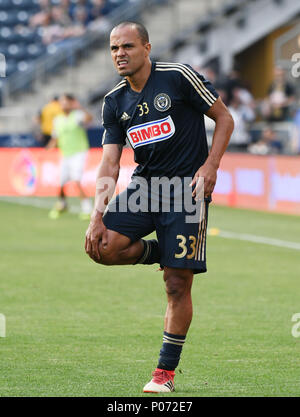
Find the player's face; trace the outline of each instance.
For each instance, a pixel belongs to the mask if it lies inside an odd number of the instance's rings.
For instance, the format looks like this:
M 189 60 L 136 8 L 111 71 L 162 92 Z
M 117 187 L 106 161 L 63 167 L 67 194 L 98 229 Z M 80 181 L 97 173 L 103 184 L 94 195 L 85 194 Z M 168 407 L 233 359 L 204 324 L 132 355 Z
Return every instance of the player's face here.
M 60 105 L 63 111 L 67 112 L 71 110 L 72 106 L 72 101 L 67 98 L 68 97 L 62 96 L 59 100 Z
M 138 72 L 145 65 L 148 60 L 151 47 L 149 43 L 143 44 L 135 27 L 129 26 L 124 26 L 126 27 L 117 28 L 112 31 L 110 39 L 110 45 L 112 60 L 120 76 L 132 76 Z

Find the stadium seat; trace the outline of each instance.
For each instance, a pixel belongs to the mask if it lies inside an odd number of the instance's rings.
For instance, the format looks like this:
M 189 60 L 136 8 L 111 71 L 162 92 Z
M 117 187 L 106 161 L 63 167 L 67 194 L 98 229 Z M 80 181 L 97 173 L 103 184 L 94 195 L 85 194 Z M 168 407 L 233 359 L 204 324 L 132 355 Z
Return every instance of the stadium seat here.
M 44 48 L 40 46 L 35 44 L 36 43 L 31 43 L 33 44 L 29 44 L 26 49 L 26 52 L 29 59 L 35 59 L 39 57 L 45 53 Z
M 4 55 L 5 57 L 7 54 L 7 46 L 4 44 L 0 44 L 0 53 Z
M 22 43 L 30 44 L 33 43 L 39 44 L 41 41 L 40 36 L 39 36 L 37 31 L 29 30 L 31 29 L 27 29 L 19 33 L 20 41 Z
M 8 27 L 14 26 L 18 23 L 17 14 L 15 11 L 0 11 L 0 25 L 3 26 L 10 26 Z
M 7 51 L 7 57 L 11 59 L 13 59 L 17 61 L 25 58 L 28 56 L 25 48 L 21 47 L 17 44 L 12 44 L 8 46 Z
M 17 23 L 20 24 L 27 25 L 29 20 L 30 15 L 29 14 L 27 11 L 22 10 L 18 12 L 16 18 L 17 16 Z
M 6 65 L 6 76 L 9 76 L 14 73 L 18 70 L 17 65 L 17 63 L 13 60 L 7 60 Z
M 8 46 L 10 43 L 14 43 L 18 42 L 20 36 L 9 27 L 5 26 L 0 28 L 0 43 L 5 42 Z
M 14 7 L 11 1 L 12 0 L 0 0 L 0 10 L 2 11 L 6 11 L 12 9 Z
M 11 4 L 12 3 L 14 8 L 16 9 L 16 8 L 24 10 L 34 10 L 38 11 L 39 9 L 39 0 L 11 0 Z
M 25 72 L 33 68 L 34 66 L 34 62 L 32 61 L 27 61 L 23 60 L 19 62 L 18 61 L 17 67 L 18 71 L 23 72 Z
M 0 0 L 0 53 L 4 54 L 8 63 L 7 75 L 10 75 L 17 71 L 22 72 L 22 78 L 13 84 L 19 87 L 21 83 L 26 88 L 26 82 L 31 83 L 35 75 L 34 70 L 30 75 L 30 71 L 34 66 L 36 60 L 44 55 L 46 59 L 45 64 L 45 68 L 47 72 L 52 72 L 61 68 L 66 64 L 74 65 L 77 55 L 73 53 L 75 49 L 84 50 L 85 37 L 76 37 L 68 39 L 45 46 L 43 43 L 44 27 L 41 25 L 34 29 L 29 26 L 29 22 L 32 15 L 41 11 L 41 7 L 40 0 Z M 104 0 L 102 11 L 103 15 L 108 15 L 111 11 L 115 11 L 118 7 L 126 5 L 133 8 L 139 0 Z M 72 12 L 79 4 L 79 0 L 70 0 L 69 9 L 70 18 L 72 18 Z M 93 0 L 87 0 L 83 3 L 88 13 L 94 5 Z M 49 0 L 50 6 L 57 6 L 61 5 L 61 0 Z

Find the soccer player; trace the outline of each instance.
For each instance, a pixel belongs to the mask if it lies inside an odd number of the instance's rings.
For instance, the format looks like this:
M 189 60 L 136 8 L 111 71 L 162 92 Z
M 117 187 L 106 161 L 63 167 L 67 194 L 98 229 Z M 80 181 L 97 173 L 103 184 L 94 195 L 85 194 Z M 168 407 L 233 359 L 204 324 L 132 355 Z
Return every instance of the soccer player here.
M 85 127 L 92 119 L 91 114 L 84 110 L 76 98 L 70 94 L 65 94 L 60 97 L 59 102 L 63 112 L 54 119 L 53 126 L 52 137 L 47 147 L 49 149 L 57 146 L 60 150 L 63 156 L 61 169 L 60 184 L 59 199 L 49 214 L 50 218 L 54 219 L 58 218 L 61 213 L 67 209 L 67 203 L 64 188 L 65 184 L 69 181 L 74 181 L 78 189 L 81 202 L 81 208 L 80 219 L 89 219 L 92 209 L 92 205 L 90 200 L 86 195 L 81 183 L 85 162 L 89 145 Z
M 40 111 L 35 120 L 40 126 L 42 136 L 41 138 L 43 146 L 47 146 L 50 140 L 53 129 L 53 121 L 58 115 L 62 113 L 62 110 L 60 105 L 58 96 L 54 96 L 52 100 L 43 107 Z
M 167 306 L 164 324 L 163 342 L 156 369 L 150 382 L 145 385 L 144 392 L 173 392 L 175 372 L 192 318 L 192 307 L 191 290 L 194 274 L 206 271 L 206 238 L 207 210 L 216 181 L 217 171 L 233 130 L 233 121 L 229 112 L 210 83 L 188 65 L 174 63 L 152 62 L 149 56 L 151 48 L 147 31 L 143 25 L 125 21 L 113 29 L 110 36 L 110 45 L 112 60 L 119 75 L 125 77 L 105 97 L 103 109 L 103 123 L 105 130 L 103 138 L 103 155 L 97 176 L 95 206 L 86 235 L 85 250 L 94 261 L 105 265 L 148 264 L 159 263 L 163 272 L 167 296 Z M 143 187 L 144 183 L 151 185 L 164 178 L 171 179 L 177 177 L 185 184 L 188 177 L 192 195 L 201 205 L 200 215 L 197 222 L 187 222 L 187 211 L 184 206 L 179 211 L 174 199 L 182 193 L 176 186 L 170 193 L 170 210 L 164 211 L 161 207 L 165 196 L 163 192 L 147 194 Z M 134 151 L 135 161 L 139 164 L 126 191 L 111 199 L 118 176 L 121 153 L 126 137 Z M 138 211 L 131 209 L 134 194 L 141 185 L 142 204 L 157 199 L 159 208 Z M 204 122 L 204 113 L 216 122 L 210 153 L 207 144 Z M 154 230 L 157 235 L 157 240 L 142 239 Z M 203 185 L 200 178 L 204 179 L 204 199 L 199 199 Z M 105 178 L 112 179 L 111 183 L 104 184 Z M 186 184 L 182 194 L 186 192 Z

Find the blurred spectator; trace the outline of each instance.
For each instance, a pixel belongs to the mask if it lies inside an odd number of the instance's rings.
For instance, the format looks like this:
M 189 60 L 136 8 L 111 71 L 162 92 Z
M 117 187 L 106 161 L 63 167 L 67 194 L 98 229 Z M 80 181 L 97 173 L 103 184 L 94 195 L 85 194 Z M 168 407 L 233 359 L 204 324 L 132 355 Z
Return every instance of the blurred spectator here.
M 108 7 L 108 2 L 105 0 L 78 0 L 75 2 L 68 0 L 62 0 L 54 5 L 50 0 L 40 0 L 40 11 L 32 16 L 30 20 L 30 26 L 33 28 L 42 27 L 42 42 L 47 45 L 63 41 L 75 37 L 81 36 L 86 32 L 87 28 L 90 30 L 98 30 L 103 31 L 107 30 L 107 21 L 103 19 L 103 15 L 111 11 L 111 7 Z
M 88 11 L 85 7 L 81 6 L 76 7 L 76 8 L 74 12 L 73 19 L 74 24 L 84 27 L 88 24 L 90 20 Z
M 216 72 L 213 68 L 208 66 L 209 67 L 205 67 L 202 69 L 200 68 L 196 69 L 195 66 L 194 67 L 199 73 L 203 75 L 205 79 L 209 80 L 213 85 L 215 85 L 217 81 L 217 76 Z
M 51 9 L 50 7 L 42 9 L 40 12 L 39 12 L 31 17 L 29 21 L 29 26 L 33 28 L 35 28 L 41 26 L 46 26 L 50 24 L 51 22 Z
M 250 93 L 243 89 L 235 87 L 231 94 L 232 98 L 230 103 L 228 107 L 234 120 L 234 130 L 230 141 L 230 145 L 235 145 L 240 146 L 246 148 L 250 141 L 251 140 L 249 132 L 249 124 L 255 120 L 255 113 L 253 109 L 252 101 L 252 97 Z
M 91 15 L 92 19 L 95 19 L 101 16 L 105 13 L 105 1 L 103 0 L 92 0 Z
M 89 23 L 88 28 L 89 30 L 94 31 L 101 33 L 104 33 L 108 31 L 110 27 L 108 20 L 105 17 L 109 10 L 106 4 L 106 0 L 92 0 L 93 5 L 91 9 L 91 16 L 93 20 Z
M 261 137 L 257 142 L 252 144 L 248 146 L 248 151 L 253 154 L 262 155 L 277 154 L 281 152 L 282 150 L 282 144 L 280 140 L 278 138 L 275 131 L 273 130 L 271 126 L 267 126 L 263 129 Z
M 44 25 L 42 35 L 42 40 L 45 45 L 46 45 L 63 40 L 65 36 L 64 29 L 63 27 L 58 24 L 50 24 L 50 21 L 49 24 Z
M 236 67 L 234 67 L 231 71 L 224 79 L 225 80 L 220 80 L 224 85 L 226 92 L 228 102 L 229 104 L 232 100 L 234 95 L 233 91 L 238 88 L 244 88 L 243 82 L 242 82 L 240 73 Z
M 53 128 L 53 121 L 57 115 L 62 114 L 62 109 L 58 97 L 54 97 L 51 101 L 44 106 L 36 117 L 35 122 L 40 126 L 41 138 L 42 146 L 46 146 L 50 140 Z
M 60 0 L 60 4 L 59 4 L 62 9 L 63 9 L 65 14 L 69 15 L 71 18 L 71 8 L 72 8 L 70 0 Z
M 56 43 L 72 37 L 80 36 L 84 34 L 85 30 L 84 26 L 76 22 L 74 23 L 68 15 L 64 11 L 63 7 L 53 7 L 51 13 L 51 23 L 44 28 L 43 33 L 43 43 L 46 44 Z M 85 8 L 81 12 L 85 13 Z
M 219 81 L 216 81 L 214 85 L 215 89 L 216 89 L 220 97 L 227 107 L 229 105 L 227 93 L 227 90 L 225 84 Z
M 262 114 L 265 119 L 269 121 L 284 121 L 289 119 L 291 106 L 295 101 L 295 92 L 294 88 L 291 83 L 288 82 L 285 77 L 285 71 L 279 67 L 275 67 L 274 72 L 274 78 L 272 83 L 269 88 L 268 93 L 268 97 L 263 101 L 261 109 Z
M 64 8 L 59 6 L 56 6 L 51 9 L 51 11 L 52 23 L 55 24 L 59 25 L 63 27 L 66 27 L 72 24 L 72 20 Z

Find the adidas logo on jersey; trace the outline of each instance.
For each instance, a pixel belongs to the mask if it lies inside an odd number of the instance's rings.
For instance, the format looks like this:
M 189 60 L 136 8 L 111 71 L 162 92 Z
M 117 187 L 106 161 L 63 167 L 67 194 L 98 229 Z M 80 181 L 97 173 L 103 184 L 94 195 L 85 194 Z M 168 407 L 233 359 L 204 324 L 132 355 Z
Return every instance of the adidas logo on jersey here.
M 125 112 L 124 111 L 121 117 L 121 120 L 124 121 L 131 119 L 130 118 L 130 116 Z
M 166 118 L 154 121 L 149 122 L 132 127 L 127 130 L 127 137 L 131 144 L 134 149 L 138 147 L 168 139 L 174 135 L 175 131 L 175 126 L 171 116 L 166 117 Z

